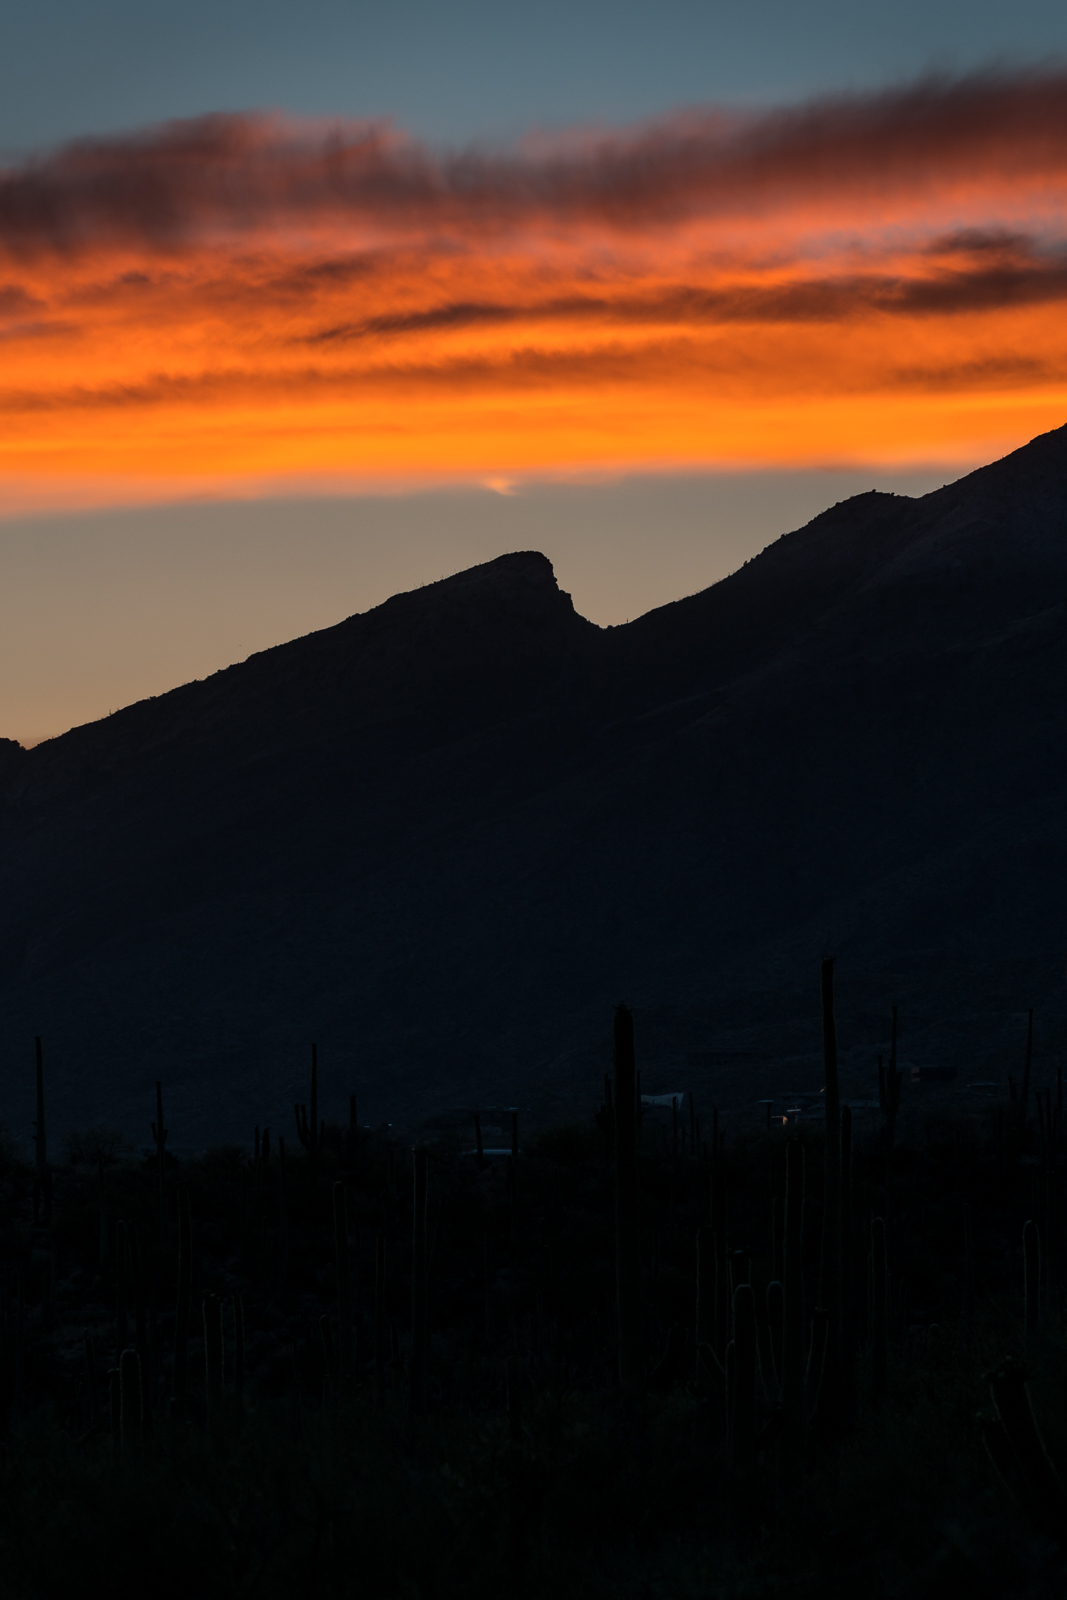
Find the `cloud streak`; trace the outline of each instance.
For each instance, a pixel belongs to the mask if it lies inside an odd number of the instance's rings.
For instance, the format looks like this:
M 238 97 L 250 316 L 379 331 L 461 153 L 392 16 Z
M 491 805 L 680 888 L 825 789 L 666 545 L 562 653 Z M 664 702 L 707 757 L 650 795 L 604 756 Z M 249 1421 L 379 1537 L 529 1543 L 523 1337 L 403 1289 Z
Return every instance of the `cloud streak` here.
M 756 115 L 697 109 L 636 128 L 531 138 L 511 151 L 432 152 L 385 124 L 305 124 L 274 116 L 220 116 L 69 146 L 0 173 L 1 481 L 41 487 L 100 476 L 133 483 L 246 485 L 252 479 L 384 481 L 618 468 L 975 458 L 1067 417 L 1067 336 L 1057 310 L 1067 293 L 1067 74 L 1047 71 L 925 81 L 880 95 L 839 97 Z

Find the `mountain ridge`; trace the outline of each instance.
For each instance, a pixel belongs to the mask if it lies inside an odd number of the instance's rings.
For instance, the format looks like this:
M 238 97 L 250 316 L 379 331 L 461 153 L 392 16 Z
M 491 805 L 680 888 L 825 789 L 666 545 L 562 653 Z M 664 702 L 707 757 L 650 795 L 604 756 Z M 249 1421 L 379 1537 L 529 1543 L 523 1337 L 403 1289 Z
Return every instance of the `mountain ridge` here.
M 536 1117 L 574 1112 L 595 1099 L 612 1002 L 625 993 L 635 1004 L 653 1073 L 713 1038 L 755 1041 L 777 1060 L 811 1009 L 802 976 L 830 946 L 857 993 L 893 981 L 928 1011 L 939 983 L 977 1000 L 1028 961 L 1052 1028 L 1059 1016 L 1067 861 L 1058 823 L 1067 794 L 1063 733 L 1067 652 L 1067 428 L 917 500 L 871 492 L 830 508 L 709 589 L 607 630 L 580 617 L 538 551 L 509 553 L 14 756 L 0 748 L 0 888 L 9 912 L 0 940 L 0 1079 L 8 1105 L 26 1094 L 25 1040 L 47 1038 L 60 1120 L 137 1122 L 157 1075 L 174 1085 L 176 1138 L 199 1143 L 281 1115 L 301 1091 L 307 1042 L 314 1036 L 374 1116 L 413 1125 L 442 1104 L 525 1100 Z M 856 1070 L 874 1038 L 866 1024 L 855 1034 Z M 760 1024 L 741 1024 L 753 995 L 762 995 Z M 744 1098 L 751 1085 L 723 1082 L 717 1093 Z M 955 1048 L 934 1026 L 929 1049 Z

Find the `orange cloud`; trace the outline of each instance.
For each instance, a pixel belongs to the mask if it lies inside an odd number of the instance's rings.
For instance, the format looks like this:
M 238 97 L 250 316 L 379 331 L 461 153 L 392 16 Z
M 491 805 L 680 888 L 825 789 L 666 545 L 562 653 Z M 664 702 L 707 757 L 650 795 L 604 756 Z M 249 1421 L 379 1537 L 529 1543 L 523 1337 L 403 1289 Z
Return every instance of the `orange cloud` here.
M 377 485 L 455 478 L 512 483 L 531 473 L 670 467 L 972 459 L 1062 422 L 1067 414 L 1067 226 L 1067 76 L 1035 73 L 928 82 L 881 96 L 844 97 L 766 114 L 691 113 L 638 129 L 531 140 L 514 152 L 435 154 L 381 125 L 292 123 L 277 117 L 212 117 L 111 141 L 85 141 L 0 174 L 0 505 L 300 486 Z

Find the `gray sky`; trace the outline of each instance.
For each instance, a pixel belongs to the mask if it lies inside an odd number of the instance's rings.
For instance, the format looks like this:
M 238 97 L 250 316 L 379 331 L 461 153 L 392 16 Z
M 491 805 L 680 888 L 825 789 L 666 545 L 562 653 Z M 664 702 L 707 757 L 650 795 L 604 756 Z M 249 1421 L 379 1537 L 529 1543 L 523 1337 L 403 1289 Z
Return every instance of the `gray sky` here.
M 389 117 L 423 138 L 453 142 L 514 137 L 535 126 L 638 119 L 684 104 L 773 102 L 852 88 L 871 88 L 931 70 L 965 71 L 995 62 L 1029 62 L 1067 52 L 1067 7 L 1045 0 L 802 0 L 539 0 L 538 5 L 496 0 L 181 0 L 6 0 L 0 66 L 0 147 L 9 153 L 87 134 L 212 111 L 275 107 L 300 114 Z

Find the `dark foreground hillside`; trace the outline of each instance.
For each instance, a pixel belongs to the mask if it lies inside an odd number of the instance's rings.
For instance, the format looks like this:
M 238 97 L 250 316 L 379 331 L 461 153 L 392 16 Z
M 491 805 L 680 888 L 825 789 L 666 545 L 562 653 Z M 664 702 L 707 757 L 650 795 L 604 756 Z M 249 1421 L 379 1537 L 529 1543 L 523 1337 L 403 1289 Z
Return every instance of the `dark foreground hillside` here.
M 510 554 L 28 751 L 0 745 L 0 1086 L 6 1124 L 23 1135 L 32 1116 L 32 1036 L 45 1038 L 58 1129 L 103 1121 L 144 1139 L 156 1077 L 168 1084 L 176 1145 L 192 1149 L 261 1120 L 288 1120 L 310 1039 L 320 1043 L 325 1102 L 337 1114 L 357 1088 L 367 1122 L 415 1126 L 455 1106 L 520 1104 L 529 1118 L 556 1121 L 590 1099 L 605 1065 L 605 1015 L 624 997 L 640 1017 L 649 1087 L 693 1089 L 702 1104 L 738 1105 L 806 1086 L 819 1039 L 805 976 L 821 953 L 838 957 L 843 1067 L 869 1082 L 889 989 L 900 1002 L 912 1064 L 957 1063 L 962 1077 L 1001 1077 L 1018 1052 L 1021 1016 L 1036 1006 L 1039 1052 L 1058 1051 L 1064 1004 L 1067 772 L 1067 429 L 920 500 L 870 493 L 836 506 L 711 589 L 612 630 L 581 620 L 540 554 Z
M 729 1132 L 685 1103 L 662 1111 L 638 1098 L 628 1012 L 618 1008 L 615 1074 L 582 1122 L 526 1136 L 521 1123 L 478 1159 L 475 1124 L 413 1150 L 377 1132 L 322 1122 L 304 1089 L 306 1147 L 256 1133 L 254 1145 L 212 1147 L 199 1159 L 141 1158 L 89 1138 L 57 1160 L 42 1143 L 35 1166 L 0 1152 L 0 1562 L 5 1600 L 44 1600 L 77 1592 L 293 1600 L 488 1600 L 499 1595 L 597 1600 L 1055 1600 L 1067 1584 L 1067 1236 L 1062 1078 L 1025 1057 L 1006 1094 L 989 1093 L 967 1117 L 936 1111 L 906 1134 L 900 1124 L 901 1075 L 889 1055 L 874 1116 L 838 1098 L 830 1027 L 819 1117 Z

